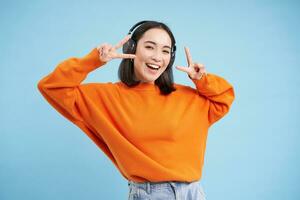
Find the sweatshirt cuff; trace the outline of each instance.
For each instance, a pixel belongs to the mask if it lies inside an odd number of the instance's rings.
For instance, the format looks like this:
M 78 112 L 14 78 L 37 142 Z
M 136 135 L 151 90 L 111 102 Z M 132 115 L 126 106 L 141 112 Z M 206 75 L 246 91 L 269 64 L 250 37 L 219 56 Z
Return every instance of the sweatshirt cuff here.
M 105 64 L 106 64 L 106 62 L 102 62 L 99 58 L 99 53 L 97 49 L 98 48 L 94 48 L 93 50 L 83 57 L 79 61 L 82 66 L 85 66 L 86 71 L 90 72 L 99 67 Z
M 205 80 L 209 74 L 203 74 L 200 79 L 194 79 L 190 78 L 193 82 L 198 90 L 200 90 L 201 86 L 203 86 L 204 83 L 205 85 Z

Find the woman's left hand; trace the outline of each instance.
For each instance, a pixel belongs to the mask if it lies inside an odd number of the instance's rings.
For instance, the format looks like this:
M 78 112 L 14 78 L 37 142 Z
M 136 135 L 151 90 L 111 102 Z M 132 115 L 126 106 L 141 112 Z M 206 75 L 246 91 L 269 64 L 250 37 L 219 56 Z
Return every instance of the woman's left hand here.
M 176 66 L 177 69 L 181 71 L 186 72 L 191 79 L 196 79 L 200 80 L 203 75 L 207 75 L 205 66 L 203 64 L 195 63 L 192 60 L 191 54 L 190 53 L 189 48 L 185 47 L 184 50 L 185 48 L 186 58 L 187 56 L 188 67 Z

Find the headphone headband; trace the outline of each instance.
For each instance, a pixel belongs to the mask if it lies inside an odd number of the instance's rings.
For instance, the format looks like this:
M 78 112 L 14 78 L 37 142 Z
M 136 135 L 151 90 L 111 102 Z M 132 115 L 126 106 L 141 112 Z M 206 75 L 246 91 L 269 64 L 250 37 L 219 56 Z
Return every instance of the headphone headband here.
M 129 30 L 128 35 L 131 35 L 134 30 L 139 26 L 145 23 L 149 22 L 153 22 L 155 21 L 148 20 L 145 20 L 141 21 L 132 26 L 133 27 Z M 172 50 L 175 51 L 176 51 L 176 46 L 175 41 L 174 39 L 174 44 Z
M 137 26 L 138 28 L 138 26 L 147 22 L 151 22 L 152 21 L 144 20 L 146 21 L 141 21 L 137 23 L 129 30 L 128 35 L 130 35 Z

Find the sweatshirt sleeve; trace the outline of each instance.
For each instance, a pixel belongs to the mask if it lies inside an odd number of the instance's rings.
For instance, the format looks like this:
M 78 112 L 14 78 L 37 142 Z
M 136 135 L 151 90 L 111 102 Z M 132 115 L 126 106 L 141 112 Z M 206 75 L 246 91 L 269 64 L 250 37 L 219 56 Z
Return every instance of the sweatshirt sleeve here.
M 58 111 L 64 116 L 70 120 L 84 130 L 88 129 L 84 124 L 80 109 L 84 109 L 84 100 L 81 98 L 85 88 L 83 84 L 81 86 L 81 82 L 87 77 L 88 73 L 105 64 L 106 63 L 101 62 L 98 56 L 98 51 L 95 47 L 90 53 L 85 56 L 81 58 L 70 58 L 62 62 L 55 68 L 53 72 L 41 79 L 38 84 L 38 88 L 41 93 L 50 104 Z
M 209 101 L 208 120 L 210 125 L 211 125 L 220 119 L 228 112 L 233 101 L 235 97 L 233 86 L 224 79 L 223 78 L 216 75 L 210 74 L 208 74 L 203 76 L 200 80 L 194 79 L 192 79 L 197 89 L 198 93 L 208 99 Z

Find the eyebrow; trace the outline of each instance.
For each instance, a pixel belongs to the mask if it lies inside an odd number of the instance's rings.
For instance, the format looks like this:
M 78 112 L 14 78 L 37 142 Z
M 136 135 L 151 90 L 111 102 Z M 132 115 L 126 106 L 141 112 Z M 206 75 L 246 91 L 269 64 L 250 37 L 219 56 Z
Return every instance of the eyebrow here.
M 150 43 L 154 45 L 156 45 L 156 43 L 152 41 L 146 41 L 143 43 Z M 163 48 L 167 48 L 171 49 L 171 47 L 166 45 L 164 46 L 163 47 Z

